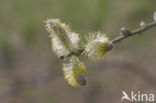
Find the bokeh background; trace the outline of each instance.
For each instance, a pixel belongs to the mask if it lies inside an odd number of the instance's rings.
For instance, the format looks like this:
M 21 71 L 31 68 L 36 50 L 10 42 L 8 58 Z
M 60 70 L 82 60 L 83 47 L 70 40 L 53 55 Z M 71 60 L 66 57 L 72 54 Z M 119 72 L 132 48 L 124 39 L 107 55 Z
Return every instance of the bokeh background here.
M 82 38 L 89 32 L 100 31 L 108 34 L 111 39 L 119 35 L 120 28 L 124 26 L 131 30 L 139 28 L 139 24 L 142 20 L 146 22 L 153 22 L 153 14 L 156 9 L 156 0 L 0 0 L 0 103 L 121 103 L 122 92 L 123 90 L 130 94 L 130 91 L 139 91 L 142 93 L 156 93 L 156 39 L 155 41 L 156 27 L 146 32 L 141 36 L 134 36 L 117 44 L 109 54 L 105 60 L 101 61 L 91 61 L 87 60 L 87 57 L 81 56 L 81 61 L 85 62 L 88 69 L 88 84 L 84 87 L 78 88 L 74 88 L 68 85 L 63 76 L 61 61 L 51 52 L 50 40 L 44 26 L 44 21 L 48 18 L 59 18 L 64 22 L 71 25 L 73 30 L 81 34 Z M 128 103 L 126 100 L 124 103 Z

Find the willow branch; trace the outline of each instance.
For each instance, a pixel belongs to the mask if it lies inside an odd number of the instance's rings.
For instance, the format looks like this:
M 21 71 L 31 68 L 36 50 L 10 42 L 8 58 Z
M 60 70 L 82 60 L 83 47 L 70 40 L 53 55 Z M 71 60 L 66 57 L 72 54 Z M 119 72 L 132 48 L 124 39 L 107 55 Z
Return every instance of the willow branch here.
M 121 27 L 121 32 L 120 33 L 121 35 L 120 36 L 115 38 L 116 39 L 114 39 L 110 41 L 114 44 L 119 42 L 127 38 L 137 34 L 141 35 L 142 33 L 154 27 L 156 27 L 156 22 L 152 22 L 152 23 L 147 24 L 143 27 L 140 28 L 133 31 L 129 31 L 129 30 L 123 27 L 122 29 Z
M 123 40 L 127 38 L 138 34 L 139 35 L 140 35 L 144 32 L 154 27 L 156 27 L 156 22 L 151 22 L 153 23 L 146 24 L 142 27 L 132 31 L 129 31 L 127 28 L 123 27 L 122 27 L 120 32 L 120 36 L 119 36 L 109 42 L 113 43 L 112 44 L 112 45 L 118 43 Z M 73 52 L 66 56 L 68 57 L 65 58 L 72 56 L 73 55 L 77 55 L 77 56 L 81 55 L 81 52 L 82 54 L 84 50 L 82 49 L 80 49 L 78 53 L 73 53 Z M 108 50 L 110 50 L 114 47 L 112 47 Z M 61 58 L 59 59 L 65 59 L 63 58 L 65 57 Z

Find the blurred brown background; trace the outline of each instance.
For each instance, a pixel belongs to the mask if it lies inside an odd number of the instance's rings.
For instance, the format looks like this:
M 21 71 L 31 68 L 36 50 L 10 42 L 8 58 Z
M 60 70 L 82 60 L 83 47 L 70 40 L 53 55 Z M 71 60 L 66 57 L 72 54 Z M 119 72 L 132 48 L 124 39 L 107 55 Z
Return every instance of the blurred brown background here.
M 81 57 L 81 61 L 85 62 L 88 69 L 88 84 L 84 87 L 78 88 L 74 88 L 68 85 L 63 76 L 61 62 L 51 51 L 50 44 L 50 40 L 42 22 L 48 18 L 60 18 L 63 22 L 70 23 L 73 30 L 81 34 L 82 38 L 89 32 L 100 31 L 106 32 L 111 39 L 119 35 L 119 31 L 122 26 L 125 26 L 131 30 L 139 27 L 140 21 L 150 22 L 154 21 L 152 16 L 156 8 L 156 0 L 0 0 L 0 103 L 121 103 L 122 91 L 124 90 L 129 93 L 132 91 L 140 91 L 143 93 L 156 93 L 156 41 L 155 39 L 156 35 L 156 27 L 146 32 L 141 36 L 132 37 L 117 44 L 109 54 L 105 60 L 101 61 L 91 61 L 87 60 L 87 57 Z M 124 103 L 128 103 L 126 100 Z

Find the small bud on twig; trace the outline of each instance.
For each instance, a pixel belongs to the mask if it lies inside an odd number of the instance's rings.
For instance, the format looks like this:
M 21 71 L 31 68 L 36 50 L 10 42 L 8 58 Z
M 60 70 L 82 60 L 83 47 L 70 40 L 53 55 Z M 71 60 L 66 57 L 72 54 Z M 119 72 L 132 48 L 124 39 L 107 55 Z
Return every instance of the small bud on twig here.
M 153 16 L 154 21 L 156 22 L 156 11 Z
M 145 27 L 146 25 L 147 24 L 143 21 L 141 21 L 140 24 L 141 27 Z
M 129 30 L 124 27 L 122 27 L 120 31 L 120 34 L 126 36 L 126 37 L 131 35 L 131 32 Z

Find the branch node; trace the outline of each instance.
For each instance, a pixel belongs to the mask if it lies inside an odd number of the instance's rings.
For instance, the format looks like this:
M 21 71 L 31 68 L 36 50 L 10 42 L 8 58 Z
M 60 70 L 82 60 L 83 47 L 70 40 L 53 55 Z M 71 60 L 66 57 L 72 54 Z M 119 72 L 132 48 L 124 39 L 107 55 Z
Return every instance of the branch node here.
M 110 41 L 106 43 L 107 49 L 106 51 L 110 51 L 114 46 L 112 42 Z
M 120 34 L 126 37 L 131 35 L 132 34 L 127 28 L 123 27 L 120 29 Z

